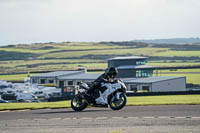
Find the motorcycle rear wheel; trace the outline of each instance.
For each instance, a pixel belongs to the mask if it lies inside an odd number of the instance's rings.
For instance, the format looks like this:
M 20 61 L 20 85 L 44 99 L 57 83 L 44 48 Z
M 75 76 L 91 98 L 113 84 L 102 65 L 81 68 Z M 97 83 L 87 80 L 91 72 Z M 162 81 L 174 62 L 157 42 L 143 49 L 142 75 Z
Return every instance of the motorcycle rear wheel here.
M 79 95 L 75 95 L 75 96 L 71 101 L 71 108 L 75 111 L 81 111 L 85 109 L 85 107 L 86 109 L 88 105 L 86 101 L 83 97 Z
M 108 102 L 111 109 L 114 110 L 119 110 L 123 108 L 126 104 L 127 100 L 126 95 L 123 93 L 121 93 L 120 96 L 120 98 L 118 99 L 113 95 L 109 100 Z

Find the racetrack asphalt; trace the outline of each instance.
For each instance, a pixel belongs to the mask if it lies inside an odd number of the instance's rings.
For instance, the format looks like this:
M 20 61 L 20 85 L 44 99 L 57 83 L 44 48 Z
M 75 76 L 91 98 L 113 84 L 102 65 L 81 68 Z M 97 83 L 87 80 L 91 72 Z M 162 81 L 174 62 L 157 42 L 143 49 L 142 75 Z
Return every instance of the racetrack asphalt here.
M 19 133 L 40 133 L 38 132 L 44 133 L 55 132 L 59 133 L 70 132 L 75 132 L 104 133 L 121 133 L 148 132 L 161 132 L 186 132 L 195 132 L 200 133 L 200 105 L 161 105 L 159 106 L 127 106 L 121 110 L 117 111 L 114 111 L 109 108 L 88 108 L 81 112 L 76 112 L 69 108 L 57 109 L 51 109 L 29 110 L 14 111 L 4 112 L 0 112 L 0 133 L 8 133 L 12 132 Z

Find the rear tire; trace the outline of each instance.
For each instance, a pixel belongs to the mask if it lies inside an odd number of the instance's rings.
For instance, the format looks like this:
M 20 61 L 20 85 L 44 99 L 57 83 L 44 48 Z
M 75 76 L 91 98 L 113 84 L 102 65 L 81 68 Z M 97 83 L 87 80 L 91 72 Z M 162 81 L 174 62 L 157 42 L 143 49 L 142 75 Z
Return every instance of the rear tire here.
M 119 110 L 123 108 L 126 104 L 127 100 L 125 93 L 121 93 L 120 96 L 119 100 L 118 98 L 117 100 L 116 97 L 114 95 L 110 97 L 108 102 L 111 109 L 114 110 Z
M 71 108 L 75 111 L 81 111 L 85 109 L 88 105 L 86 101 L 83 97 L 79 95 L 75 95 L 75 96 L 71 101 Z

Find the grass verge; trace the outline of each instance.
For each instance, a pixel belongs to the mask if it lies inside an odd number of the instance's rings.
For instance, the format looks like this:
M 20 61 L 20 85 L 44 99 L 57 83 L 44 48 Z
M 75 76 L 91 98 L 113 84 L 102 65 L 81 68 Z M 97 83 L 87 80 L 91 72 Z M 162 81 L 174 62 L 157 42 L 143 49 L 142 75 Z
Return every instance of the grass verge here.
M 0 111 L 5 110 L 16 110 L 31 109 L 38 109 L 53 108 L 59 108 L 70 107 L 70 101 L 60 101 L 58 102 L 48 102 L 32 103 L 0 103 Z
M 200 95 L 169 95 L 165 96 L 144 96 L 132 97 L 128 97 L 127 102 L 127 106 L 147 105 L 178 105 L 191 104 L 193 105 L 200 104 Z M 5 110 L 13 110 L 32 109 L 36 109 L 55 108 L 61 108 L 70 107 L 70 101 L 61 101 L 57 102 L 50 102 L 32 103 L 1 103 L 0 106 L 0 111 Z

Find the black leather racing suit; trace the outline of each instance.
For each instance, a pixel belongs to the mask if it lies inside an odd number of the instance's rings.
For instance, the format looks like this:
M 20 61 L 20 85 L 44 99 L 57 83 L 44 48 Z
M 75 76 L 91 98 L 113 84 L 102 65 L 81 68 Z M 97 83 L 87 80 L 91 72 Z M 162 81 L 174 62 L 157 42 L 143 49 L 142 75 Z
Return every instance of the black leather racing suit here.
M 94 90 L 100 88 L 101 87 L 101 83 L 104 82 L 108 82 L 108 77 L 106 73 L 103 73 L 103 74 L 99 76 L 96 80 L 93 81 L 93 83 L 90 88 L 87 92 L 88 94 L 92 94 Z

